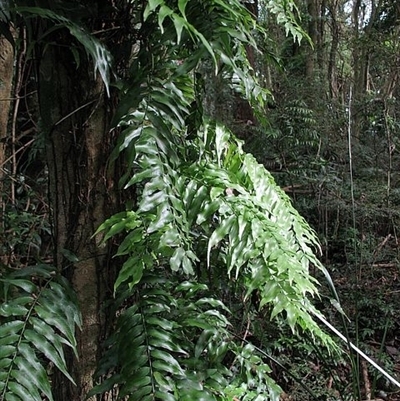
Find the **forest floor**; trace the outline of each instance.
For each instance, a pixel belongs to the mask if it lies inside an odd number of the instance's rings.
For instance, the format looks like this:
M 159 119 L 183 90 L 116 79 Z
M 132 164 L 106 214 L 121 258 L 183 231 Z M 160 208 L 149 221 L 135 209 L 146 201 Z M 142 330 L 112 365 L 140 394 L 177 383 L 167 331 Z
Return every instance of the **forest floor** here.
M 325 312 L 335 326 L 343 333 L 347 331 L 352 342 L 382 367 L 398 381 L 400 381 L 400 262 L 395 259 L 389 262 L 383 261 L 359 267 L 337 266 L 327 266 L 339 295 L 342 308 L 350 320 L 342 319 L 339 312 L 329 305 Z M 360 386 L 363 400 L 373 400 L 400 401 L 400 389 L 393 385 L 365 361 L 360 358 L 359 367 Z M 350 376 L 352 371 L 349 366 L 337 365 L 344 372 L 337 372 L 339 377 Z M 329 290 L 325 287 L 322 292 L 329 296 Z M 342 324 L 346 320 L 346 327 Z

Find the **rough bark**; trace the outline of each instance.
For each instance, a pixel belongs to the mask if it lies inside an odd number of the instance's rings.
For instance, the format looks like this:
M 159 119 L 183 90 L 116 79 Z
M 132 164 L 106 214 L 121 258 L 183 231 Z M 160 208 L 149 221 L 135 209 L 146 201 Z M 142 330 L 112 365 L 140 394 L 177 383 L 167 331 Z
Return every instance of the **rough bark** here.
M 4 187 L 6 151 L 6 146 L 8 127 L 10 107 L 11 107 L 12 80 L 13 76 L 13 71 L 14 53 L 13 48 L 9 41 L 0 35 L 0 215 L 4 212 L 3 196 L 4 192 Z
M 93 76 L 91 65 L 81 65 L 78 71 L 70 54 L 61 46 L 47 49 L 40 63 L 40 102 L 41 114 L 47 136 L 47 162 L 49 174 L 49 186 L 54 236 L 54 255 L 56 266 L 72 283 L 77 295 L 83 317 L 83 327 L 77 334 L 79 361 L 71 358 L 70 369 L 78 386 L 73 386 L 63 377 L 55 377 L 55 400 L 83 400 L 93 385 L 93 376 L 99 355 L 99 346 L 102 337 L 103 317 L 100 312 L 105 292 L 105 283 L 102 279 L 107 268 L 107 248 L 100 249 L 92 237 L 95 230 L 112 212 L 107 203 L 108 195 L 107 183 L 105 177 L 105 165 L 109 151 L 108 115 L 105 97 L 101 81 Z

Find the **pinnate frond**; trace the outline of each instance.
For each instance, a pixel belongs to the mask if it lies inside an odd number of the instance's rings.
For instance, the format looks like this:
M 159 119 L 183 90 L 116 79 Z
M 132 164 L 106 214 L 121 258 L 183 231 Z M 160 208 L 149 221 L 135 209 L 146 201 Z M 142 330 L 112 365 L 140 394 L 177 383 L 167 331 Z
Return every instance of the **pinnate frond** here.
M 180 283 L 172 276 L 167 279 L 160 275 L 146 274 L 136 288 L 139 299 L 132 298 L 132 305 L 126 308 L 118 319 L 115 332 L 107 344 L 108 348 L 98 371 L 99 378 L 104 379 L 90 394 L 100 393 L 109 390 L 117 383 L 119 387 L 118 396 L 122 398 L 128 396 L 130 400 L 140 401 L 149 400 L 214 399 L 213 394 L 222 393 L 227 385 L 231 372 L 221 364 L 228 347 L 229 337 L 227 329 L 226 307 L 218 300 L 203 296 L 207 289 L 206 285 L 185 281 Z
M 63 279 L 54 275 L 54 267 L 43 265 L 25 268 L 1 278 L 0 333 L 0 399 L 16 401 L 21 400 L 42 401 L 42 393 L 51 401 L 53 398 L 51 390 L 49 373 L 52 366 L 60 371 L 73 383 L 73 379 L 67 369 L 64 353 L 64 346 L 70 347 L 76 353 L 75 327 L 81 325 L 81 318 L 72 292 L 67 282 Z

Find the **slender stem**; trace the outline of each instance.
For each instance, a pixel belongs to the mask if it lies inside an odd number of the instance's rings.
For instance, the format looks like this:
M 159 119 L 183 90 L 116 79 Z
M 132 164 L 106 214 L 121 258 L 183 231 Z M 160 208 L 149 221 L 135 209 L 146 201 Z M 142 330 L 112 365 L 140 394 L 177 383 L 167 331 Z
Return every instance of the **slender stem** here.
M 353 105 L 352 92 L 353 88 L 350 86 L 349 98 L 348 113 L 348 146 L 349 164 L 350 186 L 351 195 L 352 211 L 353 239 L 354 252 L 355 258 L 357 255 L 357 241 L 356 228 L 355 205 L 354 186 L 353 171 L 352 148 L 352 109 Z M 361 399 L 360 389 L 359 366 L 359 356 L 360 355 L 356 354 L 356 360 L 353 356 L 351 348 L 351 343 L 348 337 L 347 341 L 349 345 L 350 357 L 353 368 L 353 373 L 354 379 L 353 383 L 354 387 L 354 394 L 355 396 L 357 393 L 358 399 Z M 361 262 L 359 268 L 360 269 L 359 274 L 356 274 L 356 281 L 357 283 L 360 276 L 361 278 Z M 356 299 L 356 310 L 358 310 L 357 301 L 357 296 Z M 356 327 L 357 325 L 357 319 L 356 321 Z M 358 334 L 356 338 L 358 340 Z

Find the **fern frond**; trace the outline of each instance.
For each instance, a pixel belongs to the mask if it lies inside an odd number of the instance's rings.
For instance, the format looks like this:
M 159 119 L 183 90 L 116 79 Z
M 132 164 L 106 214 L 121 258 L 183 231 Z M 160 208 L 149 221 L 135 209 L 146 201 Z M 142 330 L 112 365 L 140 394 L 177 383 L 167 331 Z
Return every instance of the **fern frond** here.
M 108 347 L 97 374 L 105 380 L 90 393 L 95 394 L 111 389 L 117 382 L 119 386 L 119 399 L 128 396 L 130 400 L 179 400 L 214 399 L 212 394 L 222 393 L 228 383 L 228 379 L 231 373 L 221 364 L 228 347 L 229 335 L 226 329 L 229 323 L 222 311 L 228 312 L 221 301 L 203 296 L 207 286 L 186 281 L 179 284 L 172 276 L 167 279 L 160 276 L 146 274 L 136 289 L 139 298 L 121 314 L 117 321 L 116 330 L 108 343 Z
M 310 317 L 313 307 L 306 297 L 317 293 L 315 283 L 308 271 L 309 263 L 321 266 L 311 250 L 319 247 L 315 235 L 291 205 L 289 198 L 280 190 L 269 173 L 242 149 L 242 143 L 236 140 L 225 127 L 206 120 L 201 111 L 192 111 L 203 102 L 196 83 L 194 70 L 208 51 L 214 61 L 224 64 L 224 73 L 247 98 L 260 99 L 261 109 L 268 94 L 258 86 L 246 59 L 244 45 L 252 42 L 247 33 L 241 44 L 232 46 L 233 31 L 243 30 L 248 33 L 249 13 L 239 13 L 239 23 L 233 10 L 243 11 L 243 5 L 236 0 L 199 3 L 200 7 L 193 7 L 191 2 L 179 2 L 183 9 L 158 1 L 149 4 L 145 12 L 146 25 L 151 26 L 152 48 L 144 47 L 139 52 L 133 69 L 146 75 L 125 84 L 124 95 L 114 123 L 123 129 L 113 159 L 123 152 L 130 169 L 120 182 L 123 187 L 134 185 L 137 192 L 137 203 L 121 214 L 110 218 L 99 229 L 106 239 L 117 234 L 125 234 L 116 254 L 126 258 L 115 283 L 115 294 L 124 293 L 125 305 L 98 372 L 99 383 L 91 395 L 118 388 L 120 398 L 127 397 L 131 400 L 201 400 L 226 399 L 228 385 L 249 391 L 248 400 L 277 399 L 278 389 L 268 376 L 269 368 L 262 360 L 251 358 L 249 347 L 235 349 L 226 328 L 229 324 L 223 306 L 214 299 L 215 293 L 202 294 L 202 277 L 210 275 L 210 282 L 216 275 L 237 282 L 247 290 L 247 296 L 255 289 L 260 291 L 262 305 L 271 304 L 272 316 L 282 314 L 292 329 L 299 325 L 324 339 L 324 334 Z M 235 350 L 238 369 L 242 372 L 235 381 L 230 370 L 222 364 L 226 350 Z M 222 25 L 212 18 L 203 18 L 211 9 L 225 18 Z M 195 24 L 193 30 L 186 22 L 178 29 L 177 16 Z M 254 377 L 252 369 L 254 363 L 259 374 Z M 255 396 L 257 391 L 263 391 L 266 396 Z M 179 285 L 178 280 L 189 280 Z
M 256 348 L 249 343 L 244 346 L 236 346 L 235 352 L 236 356 L 231 368 L 236 373 L 235 378 L 226 389 L 226 395 L 231 399 L 237 398 L 244 401 L 279 401 L 282 390 L 270 377 L 271 369 L 262 359 L 257 353 Z
M 53 401 L 48 370 L 49 363 L 62 372 L 70 381 L 74 382 L 67 369 L 64 353 L 64 346 L 68 346 L 76 353 L 75 327 L 81 325 L 80 314 L 73 295 L 66 281 L 54 275 L 54 268 L 45 264 L 20 270 L 2 278 L 1 283 L 2 304 L 0 306 L 0 360 L 0 400 L 21 400 L 42 401 L 42 393 L 49 399 Z
M 68 18 L 49 9 L 40 7 L 30 7 L 18 6 L 14 9 L 25 18 L 39 17 L 43 19 L 47 19 L 68 29 L 72 36 L 81 43 L 86 52 L 93 60 L 95 67 L 95 72 L 99 72 L 104 84 L 108 95 L 109 93 L 112 59 L 111 55 L 107 48 L 94 36 L 84 30 L 81 25 L 77 24 Z

